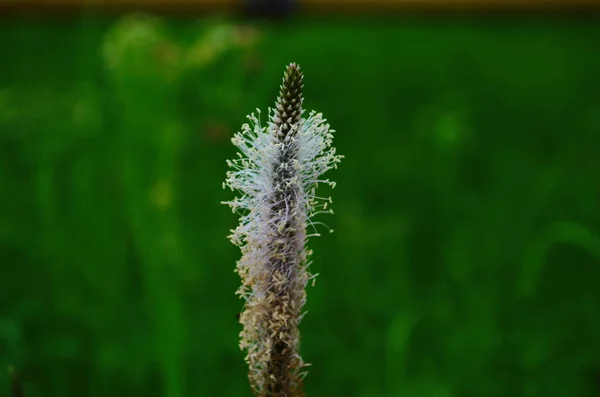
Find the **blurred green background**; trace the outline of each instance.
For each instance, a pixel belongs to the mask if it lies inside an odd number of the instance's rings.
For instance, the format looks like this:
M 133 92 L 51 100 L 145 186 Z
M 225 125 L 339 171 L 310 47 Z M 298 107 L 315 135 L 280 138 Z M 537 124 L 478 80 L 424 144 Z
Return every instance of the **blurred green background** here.
M 308 292 L 308 314 L 301 325 L 303 356 L 313 365 L 305 382 L 308 396 L 513 397 L 591 397 L 600 395 L 600 160 L 600 50 L 600 23 L 584 20 L 427 18 L 297 18 L 278 23 L 238 21 L 220 18 L 163 18 L 139 15 L 110 18 L 19 17 L 0 22 L 0 366 L 14 365 L 22 374 L 28 397 L 189 396 L 250 396 L 243 356 L 238 347 L 239 278 L 233 271 L 240 252 L 225 238 L 238 220 L 221 202 L 234 196 L 221 188 L 227 160 L 236 153 L 229 139 L 257 106 L 264 110 L 274 102 L 285 65 L 293 61 L 304 67 L 306 107 L 323 112 L 337 132 L 335 146 L 347 158 L 331 176 L 339 185 L 332 193 L 336 214 L 319 219 L 336 231 L 311 241 L 317 282 Z M 0 367 L 0 395 L 8 395 L 8 374 Z

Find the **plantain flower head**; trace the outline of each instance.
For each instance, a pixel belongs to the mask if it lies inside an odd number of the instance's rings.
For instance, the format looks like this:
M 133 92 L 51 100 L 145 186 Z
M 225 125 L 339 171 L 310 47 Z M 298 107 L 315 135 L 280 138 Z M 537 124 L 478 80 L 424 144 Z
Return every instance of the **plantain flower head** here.
M 307 234 L 307 227 L 314 227 L 313 216 L 323 212 L 332 212 L 327 207 L 332 200 L 316 196 L 316 188 L 319 183 L 335 186 L 334 182 L 323 178 L 324 173 L 337 166 L 341 159 L 332 146 L 333 131 L 320 113 L 310 112 L 307 117 L 303 109 L 303 75 L 299 66 L 293 63 L 287 67 L 274 109 L 269 109 L 267 122 L 262 123 L 260 110 L 248 117 L 249 121 L 231 140 L 239 150 L 235 159 L 227 161 L 229 168 L 224 186 L 239 193 L 238 197 L 225 203 L 240 215 L 240 223 L 229 238 L 241 249 L 242 257 L 237 263 L 236 272 L 241 276 L 242 284 L 237 293 L 246 301 L 240 319 L 242 326 L 240 347 L 247 352 L 246 361 L 249 366 L 249 381 L 256 396 L 303 396 L 302 381 L 306 365 L 299 354 L 300 337 L 298 327 L 306 297 L 305 286 L 314 277 L 308 272 L 310 251 L 306 247 L 307 239 L 318 234 Z

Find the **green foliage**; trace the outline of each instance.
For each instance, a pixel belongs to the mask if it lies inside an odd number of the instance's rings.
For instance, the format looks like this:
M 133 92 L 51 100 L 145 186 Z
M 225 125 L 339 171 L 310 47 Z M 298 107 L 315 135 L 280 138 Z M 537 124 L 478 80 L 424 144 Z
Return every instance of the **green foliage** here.
M 306 107 L 322 110 L 337 132 L 336 145 L 346 161 L 335 175 L 334 217 L 321 219 L 337 232 L 313 240 L 314 272 L 322 273 L 308 295 L 308 314 L 302 323 L 303 355 L 313 366 L 306 381 L 309 396 L 441 396 L 590 397 L 598 394 L 600 370 L 600 291 L 600 225 L 597 146 L 600 129 L 598 26 L 538 21 L 475 21 L 298 20 L 278 26 L 240 26 L 224 21 L 167 20 L 133 15 L 113 22 L 90 17 L 72 21 L 16 20 L 0 24 L 0 198 L 0 366 L 12 365 L 20 371 L 29 396 L 247 396 L 249 389 L 238 341 L 240 302 L 233 294 L 240 282 L 232 270 L 239 254 L 226 238 L 236 219 L 219 203 L 231 197 L 221 189 L 227 159 L 234 153 L 229 138 L 254 108 L 272 104 L 283 65 L 297 61 L 307 74 Z M 0 376 L 0 387 L 8 391 L 8 374 Z

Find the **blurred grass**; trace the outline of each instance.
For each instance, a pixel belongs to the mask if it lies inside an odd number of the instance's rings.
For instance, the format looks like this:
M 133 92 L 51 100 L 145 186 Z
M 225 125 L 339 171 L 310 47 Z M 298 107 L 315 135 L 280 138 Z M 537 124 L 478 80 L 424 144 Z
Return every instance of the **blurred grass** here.
M 597 145 L 600 128 L 598 24 L 552 20 L 298 19 L 277 25 L 242 25 L 222 19 L 200 20 L 128 16 L 115 21 L 89 16 L 79 19 L 18 18 L 0 23 L 0 309 L 0 365 L 13 365 L 21 371 L 28 396 L 248 396 L 243 355 L 237 348 L 239 302 L 233 294 L 239 282 L 232 269 L 240 253 L 225 239 L 236 220 L 219 202 L 232 196 L 221 188 L 226 160 L 235 153 L 228 139 L 253 109 L 273 103 L 284 65 L 293 60 L 305 68 L 306 107 L 322 111 L 337 131 L 336 146 L 347 157 L 335 175 L 334 216 L 321 219 L 337 232 L 312 241 L 317 285 L 309 290 L 308 311 L 302 326 L 304 357 L 313 364 L 306 383 L 310 396 L 596 396 L 600 391 L 600 341 L 598 235 L 600 225 Z

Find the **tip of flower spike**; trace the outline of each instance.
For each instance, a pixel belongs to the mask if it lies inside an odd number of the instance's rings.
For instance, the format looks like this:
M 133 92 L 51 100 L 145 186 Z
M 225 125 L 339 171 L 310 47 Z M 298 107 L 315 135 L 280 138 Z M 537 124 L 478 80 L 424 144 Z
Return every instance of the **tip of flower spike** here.
M 300 71 L 300 67 L 297 63 L 293 62 L 287 66 L 287 71 L 290 72 L 292 70 L 296 70 Z
M 302 112 L 303 97 L 302 93 L 303 85 L 303 75 L 299 66 L 295 63 L 290 63 L 286 69 L 275 106 L 275 110 L 272 116 L 271 121 L 275 124 L 277 132 L 277 136 L 280 140 L 284 140 L 288 135 L 296 132 L 301 118 Z

